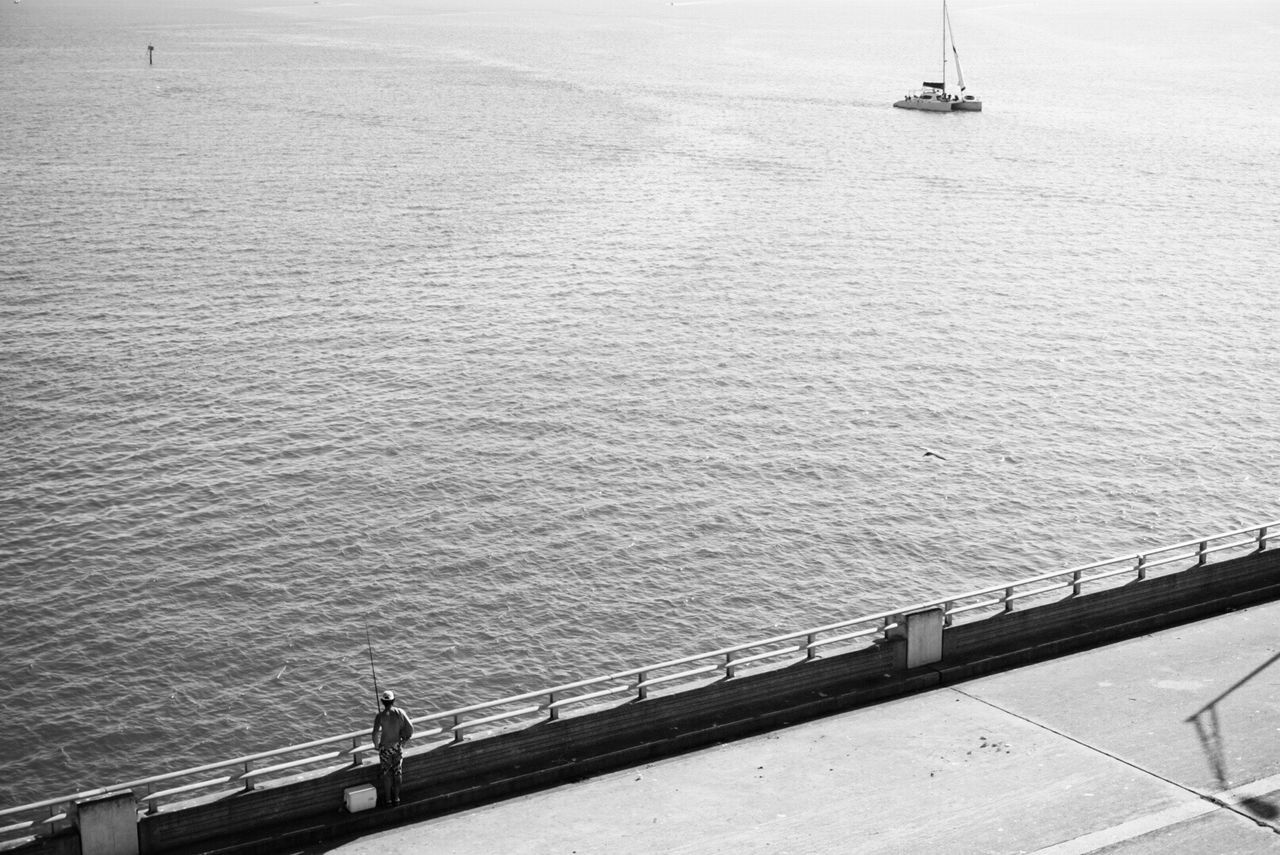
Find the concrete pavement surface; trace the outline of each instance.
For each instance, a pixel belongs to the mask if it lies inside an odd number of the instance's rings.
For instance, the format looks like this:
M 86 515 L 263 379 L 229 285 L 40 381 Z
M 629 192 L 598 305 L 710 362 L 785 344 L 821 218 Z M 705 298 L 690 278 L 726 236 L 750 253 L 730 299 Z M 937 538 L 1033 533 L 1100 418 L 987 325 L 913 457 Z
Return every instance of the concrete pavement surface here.
M 298 851 L 339 855 L 422 853 L 441 855 L 618 855 L 744 853 L 1034 853 L 1040 855 L 1183 853 L 1280 853 L 1280 603 L 1274 603 L 643 765 L 346 841 Z

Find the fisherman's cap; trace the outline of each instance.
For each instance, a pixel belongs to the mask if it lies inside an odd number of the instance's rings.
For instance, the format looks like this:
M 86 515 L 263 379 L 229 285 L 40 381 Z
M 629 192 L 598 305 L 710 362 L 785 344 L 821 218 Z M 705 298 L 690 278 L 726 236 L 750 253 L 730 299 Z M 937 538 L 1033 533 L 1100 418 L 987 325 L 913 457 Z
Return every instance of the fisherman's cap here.
M 381 698 L 382 701 L 387 702 L 394 701 L 395 695 L 393 691 L 387 690 L 382 693 Z

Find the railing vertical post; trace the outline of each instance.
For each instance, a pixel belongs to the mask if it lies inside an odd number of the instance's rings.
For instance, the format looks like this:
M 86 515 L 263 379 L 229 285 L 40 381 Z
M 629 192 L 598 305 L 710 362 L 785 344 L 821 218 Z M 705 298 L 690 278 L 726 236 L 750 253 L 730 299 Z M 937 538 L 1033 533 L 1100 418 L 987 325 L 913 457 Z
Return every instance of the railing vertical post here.
M 1268 532 L 1268 526 L 1261 526 L 1258 532 L 1257 539 L 1258 546 L 1257 551 L 1259 552 L 1263 551 L 1267 548 Z
M 637 679 L 637 696 L 639 700 L 645 700 L 648 695 L 648 688 L 646 684 L 647 680 L 647 672 L 638 672 Z
M 463 740 L 463 732 L 461 729 L 461 715 L 453 715 L 453 737 L 452 744 L 460 744 Z
M 1208 541 L 1201 541 L 1199 544 L 1196 555 L 1197 555 L 1197 567 L 1205 565 L 1207 560 L 1207 551 Z
M 359 752 L 360 746 L 361 738 L 357 736 L 352 738 L 352 759 L 353 757 L 352 767 L 355 768 L 362 765 L 362 758 L 360 750 Z
M 726 678 L 733 678 L 736 674 L 736 668 L 734 664 L 733 651 L 731 651 L 725 655 L 725 672 Z
M 1147 566 L 1147 557 L 1144 553 L 1138 556 L 1138 562 L 1136 566 L 1137 574 L 1137 579 L 1140 581 L 1146 579 L 1148 571 Z
M 254 788 L 254 778 L 250 777 L 249 774 L 252 768 L 252 761 L 247 760 L 243 763 L 244 779 L 244 792 L 252 791 Z
M 555 706 L 557 698 L 555 693 L 553 692 L 549 694 L 548 703 L 549 719 L 553 721 L 558 720 L 559 716 L 559 707 Z
M 1013 597 L 1014 591 L 1014 587 L 1006 587 L 1005 589 L 1003 601 L 1003 612 L 1008 613 L 1012 612 L 1014 607 L 1014 602 Z
M 952 613 L 954 602 L 952 601 L 948 601 L 943 604 L 944 616 L 944 627 L 950 627 L 953 622 L 953 617 Z
M 806 638 L 806 652 L 805 661 L 813 661 L 816 657 L 816 649 L 814 646 L 816 639 L 815 634 L 809 633 Z
M 1082 573 L 1079 569 L 1072 572 L 1072 591 L 1071 596 L 1074 597 L 1079 595 L 1081 591 L 1081 585 Z
M 147 813 L 150 815 L 158 812 L 158 805 L 157 800 L 151 798 L 151 796 L 155 791 L 155 784 L 148 784 L 147 787 L 146 797 L 145 799 L 148 804 Z

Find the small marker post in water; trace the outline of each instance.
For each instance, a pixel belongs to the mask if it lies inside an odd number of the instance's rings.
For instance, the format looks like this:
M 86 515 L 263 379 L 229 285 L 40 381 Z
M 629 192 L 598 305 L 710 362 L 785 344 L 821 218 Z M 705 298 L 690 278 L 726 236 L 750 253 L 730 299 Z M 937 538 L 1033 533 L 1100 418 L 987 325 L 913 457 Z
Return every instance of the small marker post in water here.
M 153 64 L 152 55 L 153 55 L 154 47 L 152 44 L 149 44 L 147 48 L 148 54 L 148 62 L 149 66 Z

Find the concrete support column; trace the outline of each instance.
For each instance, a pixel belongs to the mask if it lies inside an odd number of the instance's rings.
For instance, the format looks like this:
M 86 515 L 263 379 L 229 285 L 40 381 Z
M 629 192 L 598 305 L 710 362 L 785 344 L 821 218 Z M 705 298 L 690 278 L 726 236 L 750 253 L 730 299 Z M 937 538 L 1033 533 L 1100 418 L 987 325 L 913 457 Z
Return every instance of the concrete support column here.
M 942 659 L 942 639 L 944 623 L 944 613 L 942 608 L 934 608 L 905 615 L 906 668 L 910 669 L 937 662 Z
M 77 801 L 78 823 L 82 855 L 139 855 L 139 842 L 137 824 L 137 806 L 132 791 L 124 791 Z

